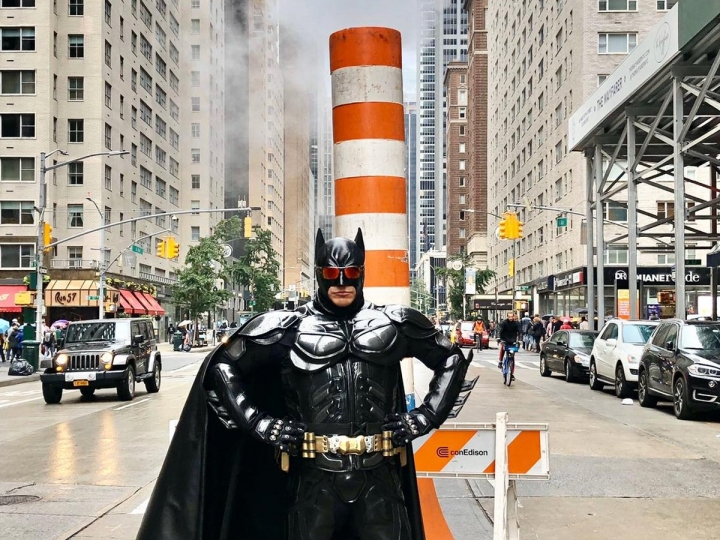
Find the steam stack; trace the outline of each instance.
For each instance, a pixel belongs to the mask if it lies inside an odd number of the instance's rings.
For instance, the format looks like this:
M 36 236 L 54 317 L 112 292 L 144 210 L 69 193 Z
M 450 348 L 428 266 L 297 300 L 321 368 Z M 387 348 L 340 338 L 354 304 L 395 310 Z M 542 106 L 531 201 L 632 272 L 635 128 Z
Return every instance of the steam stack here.
M 397 31 L 385 28 L 366 27 L 345 29 L 330 36 L 330 57 L 332 80 L 336 227 L 338 237 L 354 238 L 358 228 L 362 228 L 366 248 L 365 299 L 378 304 L 410 304 L 409 283 L 405 164 L 405 143 L 403 98 L 401 34 Z

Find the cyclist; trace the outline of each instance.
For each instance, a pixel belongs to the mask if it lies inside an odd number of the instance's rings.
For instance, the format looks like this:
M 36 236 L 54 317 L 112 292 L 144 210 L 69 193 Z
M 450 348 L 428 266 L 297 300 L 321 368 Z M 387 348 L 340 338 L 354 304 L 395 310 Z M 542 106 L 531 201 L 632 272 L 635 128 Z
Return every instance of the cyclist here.
M 501 322 L 499 326 L 498 339 L 499 357 L 498 368 L 502 370 L 502 364 L 506 345 L 512 345 L 516 343 L 521 329 L 520 323 L 517 319 L 517 314 L 514 310 L 507 313 L 507 318 Z

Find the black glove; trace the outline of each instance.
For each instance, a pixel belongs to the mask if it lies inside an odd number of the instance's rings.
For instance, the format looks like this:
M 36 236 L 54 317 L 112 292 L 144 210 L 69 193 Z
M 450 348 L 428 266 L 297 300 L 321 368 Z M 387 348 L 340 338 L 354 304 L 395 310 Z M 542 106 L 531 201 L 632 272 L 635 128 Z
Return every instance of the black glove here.
M 407 445 L 413 440 L 430 432 L 433 428 L 428 418 L 417 408 L 408 413 L 396 414 L 390 414 L 385 417 L 385 422 L 382 427 L 382 431 L 392 431 L 392 441 L 394 446 L 399 447 Z
M 304 423 L 299 422 L 286 418 L 282 419 L 266 416 L 259 421 L 255 427 L 254 435 L 262 441 L 272 446 L 277 447 L 280 451 L 289 453 L 294 456 L 297 455 L 301 446 L 307 427 Z

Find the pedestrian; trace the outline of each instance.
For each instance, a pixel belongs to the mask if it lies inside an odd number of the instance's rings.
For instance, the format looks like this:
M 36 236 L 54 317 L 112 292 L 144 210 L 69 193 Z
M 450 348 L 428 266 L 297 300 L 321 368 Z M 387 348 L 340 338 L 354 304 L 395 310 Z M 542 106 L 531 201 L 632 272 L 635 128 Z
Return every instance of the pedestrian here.
M 474 337 L 476 344 L 477 351 L 482 349 L 482 336 L 485 331 L 485 327 L 483 322 L 481 318 L 477 318 L 474 327 Z
M 532 325 L 532 320 L 529 316 L 529 312 L 525 312 L 523 317 L 520 322 L 521 330 L 521 335 L 523 350 L 527 350 L 530 348 L 528 343 L 530 338 L 529 330 Z
M 168 343 L 171 343 L 175 332 L 175 329 L 172 323 L 170 323 L 167 328 L 167 331 Z
M 541 318 L 537 314 L 533 320 L 532 332 L 534 340 L 535 352 L 540 353 L 540 345 L 544 335 L 545 335 L 545 327 Z
M 42 344 L 44 351 L 45 358 L 46 357 L 52 358 L 54 356 L 56 347 L 56 340 L 54 332 L 48 327 L 46 325 L 43 334 L 43 340 Z
M 5 335 L 4 333 L 0 333 L 0 357 L 2 360 L 3 364 L 6 360 L 5 349 L 6 351 L 6 342 Z
M 272 311 L 256 316 L 207 357 L 191 390 L 146 511 L 136 540 L 235 538 L 261 538 L 265 540 L 352 538 L 407 540 L 424 538 L 411 441 L 430 433 L 449 417 L 464 387 L 468 392 L 473 383 L 463 381 L 471 359 L 466 359 L 458 346 L 450 345 L 420 312 L 402 305 L 378 306 L 364 300 L 365 252 L 361 230 L 353 242 L 339 237 L 326 242 L 318 231 L 315 249 L 315 269 L 318 288 L 312 301 L 293 311 Z M 400 364 L 403 358 L 416 357 L 434 372 L 423 404 L 408 412 L 405 403 Z
M 9 356 L 8 360 L 12 361 L 16 359 L 16 355 L 18 351 L 18 340 L 19 330 L 17 325 L 13 325 L 8 331 L 8 340 Z
M 561 322 L 562 323 L 559 329 L 562 330 L 570 330 L 574 329 L 569 318 L 563 318 Z
M 584 316 L 582 316 L 579 325 L 579 329 L 582 330 L 588 330 L 589 328 L 589 324 L 586 317 Z

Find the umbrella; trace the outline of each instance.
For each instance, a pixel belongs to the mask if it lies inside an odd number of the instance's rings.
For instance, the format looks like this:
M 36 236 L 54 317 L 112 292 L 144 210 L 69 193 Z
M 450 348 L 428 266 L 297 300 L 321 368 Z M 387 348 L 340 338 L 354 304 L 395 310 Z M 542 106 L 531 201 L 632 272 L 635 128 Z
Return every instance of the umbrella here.
M 193 323 L 189 320 L 185 320 L 177 324 L 178 328 L 180 328 L 186 326 Z
M 546 320 L 546 321 L 556 316 L 552 314 L 546 314 L 542 316 L 542 319 Z
M 52 327 L 63 328 L 69 325 L 69 321 L 65 320 L 58 320 L 54 322 L 51 324 Z
M 0 319 L 0 333 L 3 333 L 7 331 L 10 325 L 10 323 L 6 320 L 4 319 Z

